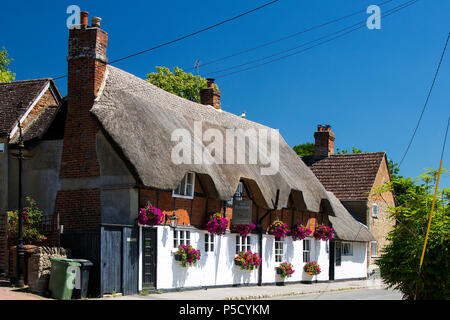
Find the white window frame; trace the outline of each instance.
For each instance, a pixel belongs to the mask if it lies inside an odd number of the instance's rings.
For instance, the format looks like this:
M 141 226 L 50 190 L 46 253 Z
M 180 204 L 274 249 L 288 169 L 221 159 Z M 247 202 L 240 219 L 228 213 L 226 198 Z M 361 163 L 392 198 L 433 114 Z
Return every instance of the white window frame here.
M 351 242 L 341 242 L 341 256 L 353 256 L 353 243 Z
M 204 238 L 205 243 L 205 247 L 204 248 L 205 252 L 214 252 L 215 250 L 215 234 L 205 233 Z
M 178 229 L 174 229 L 173 232 L 174 248 L 178 248 L 179 245 L 190 245 L 191 238 L 191 234 L 190 230 Z
M 283 262 L 285 257 L 285 245 L 284 238 L 279 238 L 281 239 L 275 239 L 274 246 L 274 252 L 275 262 Z
M 236 235 L 236 255 L 238 252 L 242 252 L 251 251 L 252 246 L 251 245 L 252 241 L 250 236 L 242 237 L 238 235 L 237 237 Z
M 379 205 L 375 203 L 373 203 L 372 206 L 372 217 L 374 218 L 378 218 L 379 214 Z
M 195 172 L 188 172 L 183 178 L 177 188 L 173 190 L 172 195 L 173 197 L 178 198 L 193 199 L 194 197 L 195 176 Z M 189 195 L 188 193 L 188 187 L 191 186 L 191 191 Z M 188 179 L 188 177 L 191 177 L 191 183 L 187 183 Z
M 371 257 L 373 258 L 378 257 L 378 242 L 376 241 L 371 241 Z M 374 244 L 375 246 L 375 250 L 374 249 L 373 251 L 374 247 Z M 375 253 L 374 255 L 374 251 L 375 251 Z
M 311 239 L 303 239 L 303 253 L 302 258 L 304 263 L 312 261 L 311 260 Z

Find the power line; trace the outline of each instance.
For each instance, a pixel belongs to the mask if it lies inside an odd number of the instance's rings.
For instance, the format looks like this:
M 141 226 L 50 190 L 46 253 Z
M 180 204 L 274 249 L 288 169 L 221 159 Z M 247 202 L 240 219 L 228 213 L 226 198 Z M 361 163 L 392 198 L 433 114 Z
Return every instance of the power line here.
M 237 66 L 233 66 L 226 69 L 219 70 L 222 72 L 226 70 L 234 69 L 246 65 L 261 61 L 280 54 L 285 53 L 306 45 L 331 36 L 337 34 L 339 35 L 323 41 L 309 47 L 275 59 L 243 69 L 221 75 L 215 76 L 215 78 L 221 78 L 227 76 L 232 75 L 256 68 L 264 65 L 278 61 L 291 56 L 299 54 L 316 47 L 341 37 L 352 32 L 360 29 L 366 26 L 366 20 L 342 29 L 338 31 L 316 39 L 292 48 L 285 50 L 279 52 L 271 55 L 244 63 Z M 419 1 L 420 0 L 411 0 L 402 4 L 387 11 L 388 12 L 382 16 L 386 17 L 410 6 Z M 356 27 L 344 33 L 338 34 L 339 33 L 352 27 Z M 219 71 L 214 72 L 219 73 Z M 215 74 L 213 72 L 210 74 Z
M 433 80 L 426 99 L 425 103 L 423 107 L 418 121 L 415 128 L 412 136 L 398 166 L 400 168 L 407 154 L 415 136 L 426 108 L 432 91 L 438 75 L 443 58 L 444 57 L 447 46 L 450 37 L 450 33 L 449 31 L 440 59 L 436 70 L 434 76 Z
M 212 64 L 231 58 L 262 48 L 285 40 L 292 38 L 311 31 L 315 30 L 348 18 L 361 13 L 366 12 L 366 8 L 362 10 L 356 11 L 338 18 L 336 18 L 318 25 L 313 26 L 298 32 L 267 42 L 261 44 L 254 47 L 237 52 L 220 58 L 203 63 L 202 64 L 203 67 Z M 382 6 L 386 4 L 396 0 L 389 0 L 378 4 L 378 6 Z M 184 71 L 189 71 L 194 70 L 194 68 L 189 68 Z
M 168 41 L 148 49 L 143 50 L 118 59 L 112 61 L 105 64 L 111 64 L 128 59 L 159 48 L 178 42 L 185 39 L 214 28 L 237 19 L 254 12 L 268 6 L 274 4 L 280 0 L 273 0 L 249 11 L 245 12 L 231 18 L 222 21 L 213 25 L 204 28 L 194 32 L 175 39 L 170 41 Z M 66 75 L 58 77 L 52 79 L 55 80 L 66 77 L 68 76 Z
M 366 20 L 358 23 L 342 29 L 338 31 L 316 39 L 300 45 L 293 48 L 282 51 L 281 53 L 285 53 L 292 50 L 317 41 L 331 36 L 337 34 L 339 35 L 323 41 L 299 51 L 271 60 L 267 62 L 236 71 L 223 75 L 215 76 L 215 78 L 219 78 L 238 73 L 242 72 L 277 61 L 306 51 L 333 40 L 343 36 L 347 34 L 362 28 L 366 26 Z M 386 12 L 383 17 L 389 16 L 419 1 L 420 0 L 410 0 L 391 9 Z M 268 57 L 258 59 L 258 61 L 267 59 L 268 58 L 280 54 L 279 52 Z M 358 26 L 342 34 L 338 34 L 338 33 L 356 26 Z M 118 87 L 117 90 L 124 90 L 129 89 L 129 87 Z M 132 86 L 132 90 L 129 91 L 135 92 L 139 91 L 136 87 Z M 239 65 L 241 66 L 247 64 L 254 63 L 255 59 L 251 62 L 246 63 Z

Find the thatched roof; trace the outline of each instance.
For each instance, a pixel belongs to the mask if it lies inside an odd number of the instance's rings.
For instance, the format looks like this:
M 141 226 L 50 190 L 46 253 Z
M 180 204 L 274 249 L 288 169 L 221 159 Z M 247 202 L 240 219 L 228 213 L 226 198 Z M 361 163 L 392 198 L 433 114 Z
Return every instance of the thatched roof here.
M 365 225 L 359 222 L 354 218 L 352 216 L 342 204 L 338 198 L 331 192 L 327 192 L 335 216 L 329 216 L 329 219 L 335 231 L 335 238 L 340 240 L 351 241 L 358 241 L 363 242 L 376 240 Z
M 193 138 L 192 144 L 205 144 L 194 136 L 194 121 L 202 121 L 203 131 L 209 128 L 216 128 L 225 136 L 226 128 L 256 129 L 262 128 L 274 130 L 222 110 L 217 110 L 212 107 L 192 102 L 167 92 L 135 76 L 108 64 L 103 86 L 91 111 L 97 117 L 101 124 L 127 161 L 139 181 L 146 187 L 168 190 L 176 188 L 187 171 L 195 171 L 200 178 L 203 186 L 222 200 L 229 200 L 233 195 L 241 178 L 250 185 L 250 191 L 258 204 L 267 208 L 272 208 L 271 200 L 275 200 L 276 190 L 280 189 L 279 206 L 286 206 L 290 194 L 294 190 L 306 209 L 313 212 L 319 212 L 322 198 L 327 200 L 327 192 L 312 172 L 276 131 L 276 136 L 279 140 L 279 172 L 273 175 L 261 175 L 260 168 L 268 166 L 261 164 L 174 164 L 171 159 L 172 148 L 180 142 L 171 140 L 172 131 L 181 128 L 187 130 Z

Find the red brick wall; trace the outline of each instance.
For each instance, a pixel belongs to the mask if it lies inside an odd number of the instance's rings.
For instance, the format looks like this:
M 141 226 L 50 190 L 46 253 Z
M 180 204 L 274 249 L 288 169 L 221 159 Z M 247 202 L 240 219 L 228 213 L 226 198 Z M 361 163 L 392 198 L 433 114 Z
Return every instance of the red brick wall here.
M 101 189 L 84 189 L 82 190 L 63 190 L 58 192 L 55 203 L 55 207 L 60 216 L 60 224 L 64 226 L 64 231 L 77 230 L 90 230 L 98 228 L 101 222 L 100 190 Z

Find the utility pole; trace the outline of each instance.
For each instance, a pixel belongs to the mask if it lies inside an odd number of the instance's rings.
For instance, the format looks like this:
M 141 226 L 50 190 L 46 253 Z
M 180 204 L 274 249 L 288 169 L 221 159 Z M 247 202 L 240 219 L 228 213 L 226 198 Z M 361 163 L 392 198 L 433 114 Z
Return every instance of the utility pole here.
M 199 77 L 199 68 L 200 60 L 196 60 L 194 66 L 194 67 L 197 71 L 196 84 L 197 82 L 197 96 L 198 102 L 200 102 L 199 91 L 198 81 Z

